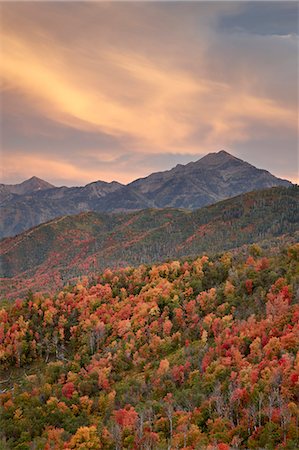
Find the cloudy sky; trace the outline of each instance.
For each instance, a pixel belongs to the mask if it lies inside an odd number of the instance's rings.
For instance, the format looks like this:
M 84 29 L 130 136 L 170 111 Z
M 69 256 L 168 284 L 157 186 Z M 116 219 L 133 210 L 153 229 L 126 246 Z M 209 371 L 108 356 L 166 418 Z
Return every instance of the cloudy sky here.
M 1 85 L 1 134 L 2 182 L 15 183 L 35 175 L 58 185 L 82 185 L 95 180 L 127 182 L 155 171 L 168 169 L 177 164 L 196 160 L 208 153 L 224 149 L 241 158 L 278 176 L 298 181 L 298 2 L 225 2 L 216 2 L 5 2 L 1 2 L 1 71 L 4 79 Z

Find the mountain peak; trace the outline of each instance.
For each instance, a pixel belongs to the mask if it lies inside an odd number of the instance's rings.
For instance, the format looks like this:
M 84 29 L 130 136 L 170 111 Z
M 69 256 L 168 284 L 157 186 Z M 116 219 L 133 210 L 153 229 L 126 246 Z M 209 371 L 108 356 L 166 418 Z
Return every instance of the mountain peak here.
M 51 184 L 44 180 L 34 175 L 33 176 L 29 178 L 26 180 L 25 180 L 21 183 L 20 184 L 31 181 L 38 182 L 40 182 L 48 184 L 52 185 Z
M 55 186 L 42 179 L 37 177 L 38 176 L 32 176 L 32 177 L 15 186 L 17 186 L 22 187 L 31 192 L 37 190 L 54 188 Z
M 32 177 L 24 181 L 24 182 L 27 181 L 43 181 L 43 180 L 36 176 L 32 176 Z
M 215 154 L 225 156 L 231 158 L 235 158 L 234 156 L 225 150 L 221 150 Z
M 209 153 L 194 163 L 189 163 L 192 164 L 207 166 L 213 166 L 217 165 L 222 164 L 228 161 L 238 161 L 241 163 L 247 164 L 245 162 L 224 150 L 221 150 L 217 152 L 213 152 Z
M 55 186 L 51 184 L 46 181 L 39 178 L 35 176 L 32 176 L 32 177 L 20 183 L 12 185 L 4 185 L 9 192 L 13 194 L 23 195 L 42 190 L 55 188 Z

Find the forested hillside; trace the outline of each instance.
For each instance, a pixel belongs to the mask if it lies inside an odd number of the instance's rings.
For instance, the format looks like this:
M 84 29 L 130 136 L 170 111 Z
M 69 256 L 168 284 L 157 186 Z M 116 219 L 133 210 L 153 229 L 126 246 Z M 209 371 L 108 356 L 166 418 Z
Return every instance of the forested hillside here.
M 75 286 L 46 297 L 30 292 L 25 300 L 18 300 L 0 309 L 0 361 L 2 369 L 0 435 L 1 449 L 148 449 L 218 449 L 298 449 L 299 393 L 298 375 L 299 371 L 299 245 L 293 245 L 270 257 L 254 244 L 246 255 L 225 253 L 217 257 L 202 256 L 192 260 L 174 260 L 163 264 L 105 271 L 96 279 L 85 278 Z
M 0 272 L 2 288 L 2 295 L 7 297 L 24 296 L 29 289 L 47 291 L 64 285 L 67 281 L 72 282 L 84 274 L 95 274 L 108 267 L 112 268 L 156 262 L 186 256 L 195 256 L 204 252 L 215 253 L 266 240 L 276 239 L 287 234 L 292 235 L 299 231 L 299 186 L 295 186 L 288 188 L 280 187 L 247 193 L 192 212 L 178 209 L 150 209 L 127 214 L 115 214 L 83 213 L 77 216 L 66 216 L 39 226 L 14 238 L 8 238 L 0 242 Z

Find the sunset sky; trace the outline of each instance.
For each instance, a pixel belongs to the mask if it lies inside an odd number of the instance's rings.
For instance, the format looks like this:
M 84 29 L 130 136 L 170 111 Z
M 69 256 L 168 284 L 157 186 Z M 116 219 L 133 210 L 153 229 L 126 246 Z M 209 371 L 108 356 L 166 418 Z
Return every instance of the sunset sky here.
M 298 2 L 135 2 L 1 2 L 1 62 L 2 84 L 1 113 L 2 183 L 16 183 L 35 175 L 57 185 L 81 185 L 97 180 L 127 182 L 155 171 L 168 169 L 178 164 L 196 160 L 208 153 L 223 149 L 261 168 L 267 169 L 278 176 L 298 182 Z

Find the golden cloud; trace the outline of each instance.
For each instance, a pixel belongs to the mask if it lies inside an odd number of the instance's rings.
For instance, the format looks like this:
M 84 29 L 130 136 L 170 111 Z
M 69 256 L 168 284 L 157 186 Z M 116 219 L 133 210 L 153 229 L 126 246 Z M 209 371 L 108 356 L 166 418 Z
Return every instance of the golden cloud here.
M 189 144 L 190 136 L 199 129 L 209 130 L 202 133 L 200 147 L 205 151 L 213 150 L 224 142 L 228 144 L 232 142 L 246 140 L 249 132 L 248 124 L 254 121 L 265 124 L 276 123 L 292 129 L 297 127 L 296 112 L 278 104 L 274 100 L 253 95 L 250 90 L 207 79 L 176 67 L 166 59 L 162 65 L 160 60 L 147 59 L 145 55 L 122 51 L 117 52 L 100 48 L 86 58 L 86 53 L 65 50 L 47 40 L 41 42 L 30 42 L 11 32 L 5 32 L 2 39 L 3 52 L 1 66 L 5 88 L 17 89 L 27 96 L 29 104 L 43 115 L 54 121 L 84 130 L 95 130 L 116 136 L 129 136 L 135 139 L 135 146 L 154 152 L 166 151 L 195 152 L 194 144 Z M 198 144 L 195 148 L 200 151 Z
M 113 164 L 99 167 L 97 166 L 93 168 L 89 167 L 82 167 L 74 162 L 59 160 L 50 157 L 52 155 L 21 154 L 16 151 L 12 154 L 6 154 L 2 156 L 2 167 L 5 167 L 5 173 L 2 174 L 2 178 L 7 180 L 17 178 L 19 174 L 23 172 L 24 168 L 30 168 L 30 172 L 28 176 L 37 175 L 43 179 L 48 180 L 59 180 L 58 184 L 66 183 L 68 185 L 78 185 L 76 180 L 80 180 L 81 185 L 87 184 L 93 181 L 100 180 L 114 180 L 125 184 L 141 176 L 140 168 L 131 164 L 126 165 L 125 171 Z M 144 176 L 149 175 L 144 167 Z

